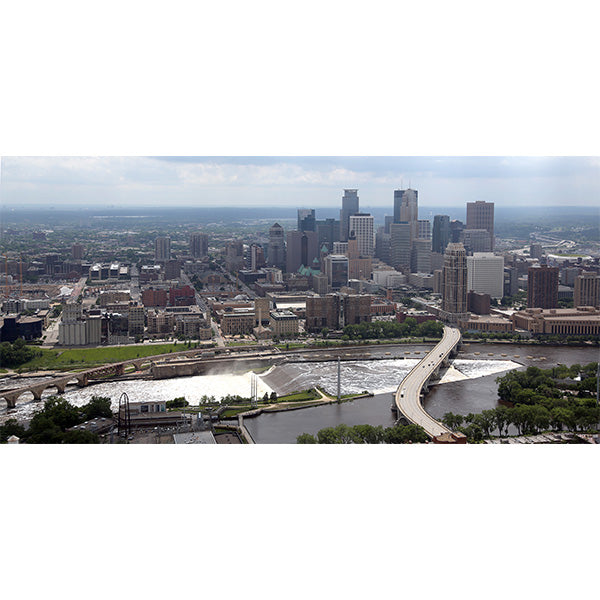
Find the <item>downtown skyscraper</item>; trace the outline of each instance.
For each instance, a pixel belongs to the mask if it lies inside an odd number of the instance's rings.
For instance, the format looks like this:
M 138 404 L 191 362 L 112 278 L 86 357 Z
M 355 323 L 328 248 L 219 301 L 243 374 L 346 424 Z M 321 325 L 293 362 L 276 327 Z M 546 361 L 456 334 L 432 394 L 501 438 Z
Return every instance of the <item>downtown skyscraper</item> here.
M 342 208 L 340 212 L 340 237 L 341 241 L 347 241 L 349 234 L 350 216 L 359 213 L 359 204 L 358 189 L 345 189 L 342 199 Z
M 494 202 L 477 201 L 475 202 L 467 202 L 466 230 L 479 230 L 484 229 L 489 233 L 490 239 L 490 251 L 494 250 Z M 479 249 L 477 251 L 487 251 Z

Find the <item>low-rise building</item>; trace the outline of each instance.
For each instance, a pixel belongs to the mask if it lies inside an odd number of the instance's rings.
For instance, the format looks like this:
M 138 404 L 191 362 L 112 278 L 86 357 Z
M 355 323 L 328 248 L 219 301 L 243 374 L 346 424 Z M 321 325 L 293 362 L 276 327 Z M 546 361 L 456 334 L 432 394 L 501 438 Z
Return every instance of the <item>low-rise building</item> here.
M 274 310 L 270 312 L 270 318 L 269 327 L 271 330 L 273 336 L 284 337 L 295 337 L 298 333 L 299 329 L 298 324 L 298 318 L 291 310 Z
M 551 309 L 531 308 L 516 312 L 511 316 L 515 328 L 525 329 L 533 334 L 542 335 L 575 335 L 598 336 L 600 332 L 600 310 L 593 307 L 578 307 L 571 309 Z

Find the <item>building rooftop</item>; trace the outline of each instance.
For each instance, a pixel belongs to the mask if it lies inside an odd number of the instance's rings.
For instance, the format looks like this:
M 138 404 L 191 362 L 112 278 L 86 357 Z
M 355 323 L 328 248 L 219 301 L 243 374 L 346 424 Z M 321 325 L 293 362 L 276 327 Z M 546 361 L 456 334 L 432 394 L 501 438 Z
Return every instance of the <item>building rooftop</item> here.
M 216 444 L 215 437 L 211 431 L 196 431 L 194 432 L 173 434 L 174 444 Z

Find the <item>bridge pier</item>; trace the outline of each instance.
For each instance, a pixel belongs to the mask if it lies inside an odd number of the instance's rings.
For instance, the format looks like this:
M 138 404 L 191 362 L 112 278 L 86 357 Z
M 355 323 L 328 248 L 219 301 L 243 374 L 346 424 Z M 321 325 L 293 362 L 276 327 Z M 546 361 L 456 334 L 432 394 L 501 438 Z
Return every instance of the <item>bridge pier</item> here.
M 87 373 L 85 373 L 77 377 L 77 385 L 80 387 L 85 387 L 87 386 L 89 381 Z
M 47 388 L 43 387 L 39 387 L 37 388 L 31 388 L 30 390 L 34 396 L 34 400 L 39 401 L 41 400 L 43 392 Z
M 16 401 L 18 397 L 19 396 L 10 395 L 6 395 L 2 397 L 6 400 L 8 409 L 12 409 L 16 408 Z
M 67 383 L 68 382 L 64 381 L 62 382 L 58 382 L 54 384 L 56 386 L 58 393 L 62 394 L 65 391 Z

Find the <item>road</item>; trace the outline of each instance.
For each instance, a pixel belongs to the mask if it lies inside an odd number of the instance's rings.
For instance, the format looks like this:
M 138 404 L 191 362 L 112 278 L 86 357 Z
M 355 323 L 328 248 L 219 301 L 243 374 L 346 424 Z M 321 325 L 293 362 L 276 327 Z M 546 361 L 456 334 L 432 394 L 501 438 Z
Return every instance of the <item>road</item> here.
M 444 334 L 442 339 L 406 376 L 400 384 L 396 392 L 395 401 L 399 411 L 412 423 L 422 426 L 431 437 L 450 432 L 448 428 L 428 414 L 423 407 L 421 401 L 421 391 L 424 385 L 460 341 L 460 331 L 455 328 L 444 326 Z

